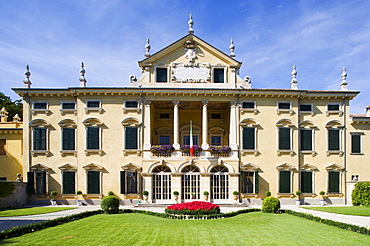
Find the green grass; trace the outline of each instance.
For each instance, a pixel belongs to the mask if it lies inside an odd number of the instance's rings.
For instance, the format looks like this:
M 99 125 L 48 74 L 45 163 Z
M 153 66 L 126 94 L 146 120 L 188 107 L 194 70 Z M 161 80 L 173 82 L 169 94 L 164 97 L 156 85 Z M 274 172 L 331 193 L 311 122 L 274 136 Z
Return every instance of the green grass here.
M 370 207 L 360 207 L 356 206 L 352 207 L 344 206 L 346 207 L 302 207 L 302 208 L 319 211 L 328 212 L 332 213 L 349 215 L 364 216 L 370 216 Z
M 209 220 L 173 220 L 140 214 L 124 214 L 110 215 L 102 214 L 71 222 L 0 242 L 0 244 L 25 245 L 149 245 L 252 245 L 334 245 L 369 245 L 370 236 L 360 234 L 285 214 L 269 214 L 258 212 L 254 212 L 225 219 Z
M 72 209 L 76 209 L 76 207 L 31 207 L 29 208 L 9 208 L 4 210 L 0 210 L 0 217 L 17 216 L 33 215 L 38 214 L 42 214 L 55 212 Z

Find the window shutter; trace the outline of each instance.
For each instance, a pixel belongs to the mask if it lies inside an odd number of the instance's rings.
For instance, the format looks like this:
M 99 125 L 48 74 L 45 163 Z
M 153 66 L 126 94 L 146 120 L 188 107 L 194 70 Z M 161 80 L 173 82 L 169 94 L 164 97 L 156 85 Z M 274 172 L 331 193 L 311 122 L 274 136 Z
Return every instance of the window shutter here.
M 279 193 L 291 193 L 290 186 L 291 180 L 290 182 L 291 176 L 291 172 L 289 171 L 280 171 L 280 180 L 279 189 Z
M 63 133 L 62 139 L 63 137 L 62 144 L 62 150 L 75 150 L 75 129 L 73 128 L 63 128 L 62 135 Z
M 33 150 L 46 150 L 46 128 L 41 128 L 37 127 L 33 129 Z
M 292 129 L 284 127 L 286 128 L 279 128 L 279 149 L 282 150 L 290 150 L 290 132 L 291 130 Z
M 302 193 L 312 193 L 312 172 L 301 172 L 301 189 Z
M 121 190 L 121 194 L 126 194 L 125 185 L 125 171 L 120 171 L 120 178 Z
M 87 130 L 87 149 L 100 149 L 99 133 L 100 129 L 99 127 L 88 127 Z
M 340 150 L 340 141 L 339 137 L 340 133 L 339 129 L 329 129 L 329 150 Z
M 255 149 L 255 128 L 251 127 L 243 127 L 243 149 Z
M 259 193 L 259 174 L 257 169 L 254 173 L 255 183 L 255 191 L 254 191 L 256 194 Z
M 63 194 L 75 194 L 75 172 L 74 172 L 66 171 L 68 172 L 63 172 Z
M 41 191 L 42 193 L 40 194 L 47 194 L 47 190 L 46 181 L 47 174 L 46 171 L 43 171 L 42 174 L 42 184 Z
M 35 194 L 34 179 L 34 172 L 27 172 L 27 194 Z
M 305 129 L 301 129 L 300 132 L 301 150 L 312 150 L 312 130 Z
M 96 171 L 89 171 L 88 174 L 88 194 L 100 194 L 100 182 L 99 178 L 100 172 Z
M 361 153 L 360 142 L 361 144 L 361 135 L 351 135 L 352 142 L 351 147 L 351 153 Z
M 329 179 L 328 192 L 331 193 L 339 193 L 340 191 L 340 172 L 334 171 L 329 171 Z
M 125 130 L 125 149 L 138 149 L 137 144 L 137 127 L 126 127 Z

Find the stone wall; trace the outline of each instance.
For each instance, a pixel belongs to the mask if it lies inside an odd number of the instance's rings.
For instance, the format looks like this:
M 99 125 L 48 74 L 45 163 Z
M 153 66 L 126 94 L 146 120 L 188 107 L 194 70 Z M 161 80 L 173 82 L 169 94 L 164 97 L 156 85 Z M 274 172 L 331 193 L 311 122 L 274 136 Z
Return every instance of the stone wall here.
M 15 189 L 13 193 L 13 194 L 3 198 L 0 198 L 0 207 L 21 207 L 27 205 L 27 195 L 26 190 L 27 192 L 26 186 L 27 188 L 27 183 L 25 182 L 10 182 L 13 183 L 15 185 Z

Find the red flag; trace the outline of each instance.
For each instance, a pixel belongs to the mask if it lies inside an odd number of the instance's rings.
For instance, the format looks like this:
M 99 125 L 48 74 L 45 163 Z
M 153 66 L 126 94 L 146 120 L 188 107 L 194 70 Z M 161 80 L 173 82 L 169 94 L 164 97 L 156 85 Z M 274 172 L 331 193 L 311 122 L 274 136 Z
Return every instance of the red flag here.
M 193 142 L 192 127 L 192 121 L 190 121 L 190 153 L 193 158 L 194 156 L 194 149 Z

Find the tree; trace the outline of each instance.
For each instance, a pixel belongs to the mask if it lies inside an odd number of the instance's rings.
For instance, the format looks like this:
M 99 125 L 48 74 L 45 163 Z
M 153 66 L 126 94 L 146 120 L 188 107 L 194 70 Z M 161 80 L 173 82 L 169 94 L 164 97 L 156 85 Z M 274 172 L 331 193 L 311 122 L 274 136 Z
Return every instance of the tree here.
M 5 95 L 4 93 L 0 92 L 0 108 L 1 110 L 4 106 L 8 113 L 8 121 L 12 121 L 14 116 L 18 113 L 19 117 L 23 118 L 23 108 L 22 101 L 21 99 L 13 101 L 12 101 L 10 97 Z

